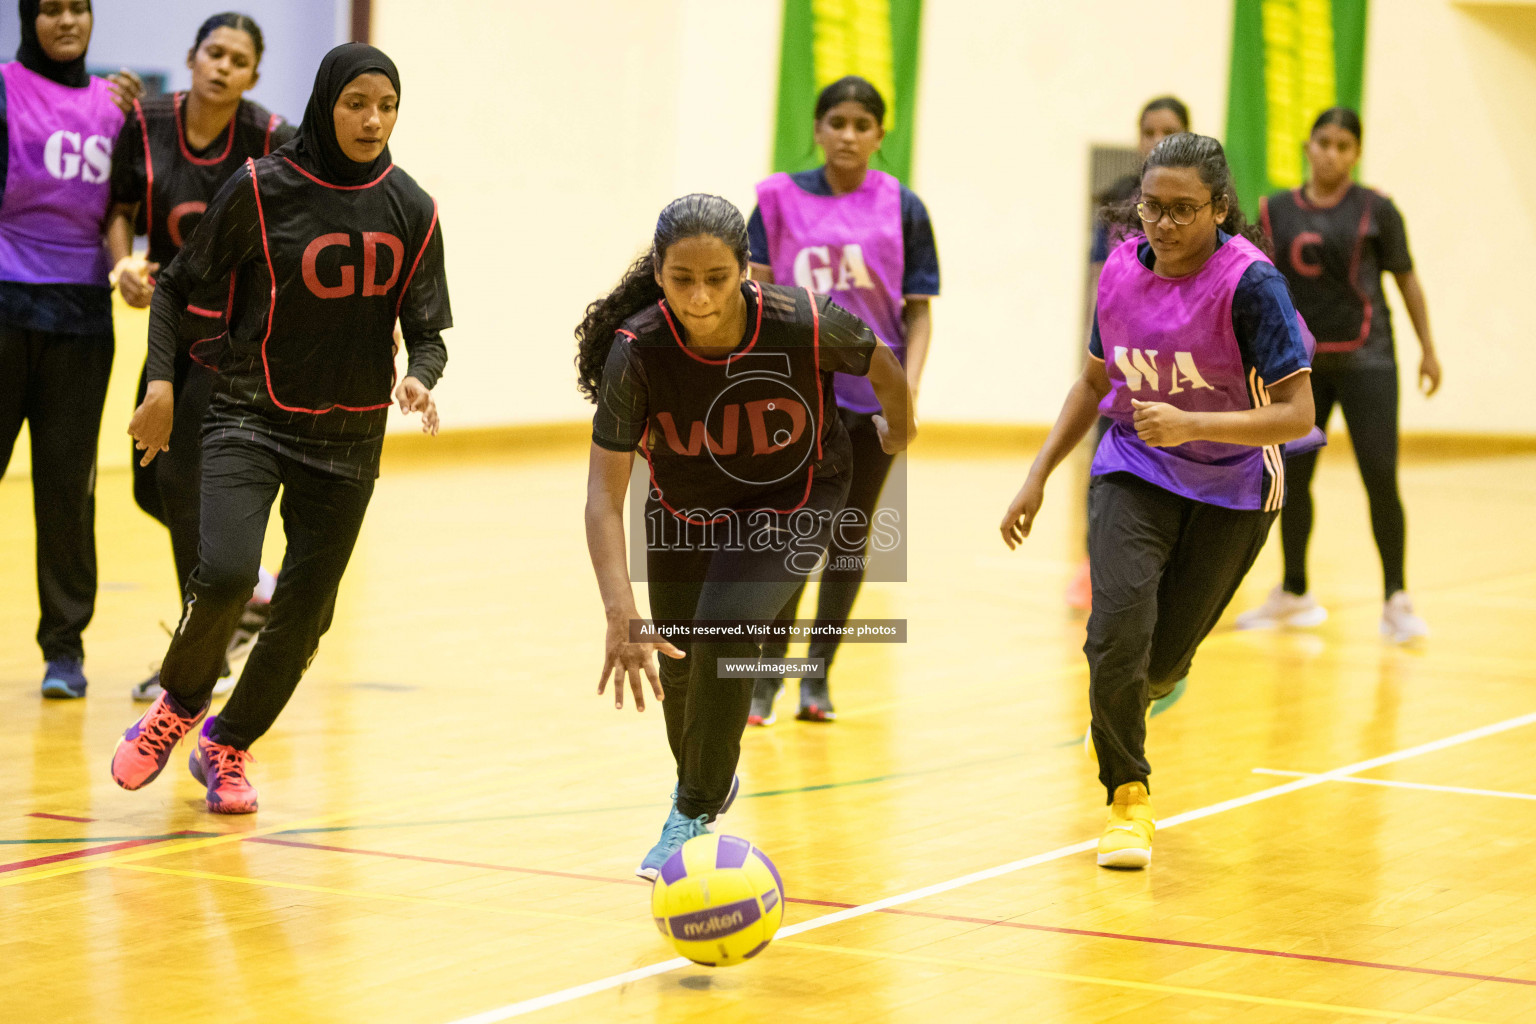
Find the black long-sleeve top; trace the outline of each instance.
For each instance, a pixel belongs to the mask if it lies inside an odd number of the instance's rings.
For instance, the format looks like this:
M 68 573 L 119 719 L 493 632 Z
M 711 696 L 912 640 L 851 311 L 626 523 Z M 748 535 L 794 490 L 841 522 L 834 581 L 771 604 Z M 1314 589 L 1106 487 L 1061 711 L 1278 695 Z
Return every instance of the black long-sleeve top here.
M 398 317 L 409 358 L 408 373 L 430 389 L 436 385 L 448 357 L 440 333 L 452 325 L 441 232 L 434 200 L 395 166 L 367 186 L 343 189 L 320 182 L 279 153 L 249 163 L 223 185 L 174 261 L 159 276 L 151 308 L 147 376 L 150 381 L 173 380 L 178 328 L 190 295 L 220 280 L 230 289 L 229 331 L 204 433 L 204 443 L 226 437 L 249 439 L 330 473 L 361 479 L 376 476 L 393 382 L 393 328 Z

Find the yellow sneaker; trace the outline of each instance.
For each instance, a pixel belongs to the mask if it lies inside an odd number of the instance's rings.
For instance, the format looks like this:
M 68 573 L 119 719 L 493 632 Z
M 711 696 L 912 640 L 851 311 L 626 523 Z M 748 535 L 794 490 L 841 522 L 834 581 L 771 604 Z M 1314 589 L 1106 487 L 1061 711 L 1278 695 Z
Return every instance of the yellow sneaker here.
M 1149 795 L 1143 783 L 1133 782 L 1119 786 L 1115 791 L 1107 824 L 1098 844 L 1097 863 L 1100 867 L 1123 868 L 1144 868 L 1150 864 L 1152 839 L 1155 831 L 1155 823 Z

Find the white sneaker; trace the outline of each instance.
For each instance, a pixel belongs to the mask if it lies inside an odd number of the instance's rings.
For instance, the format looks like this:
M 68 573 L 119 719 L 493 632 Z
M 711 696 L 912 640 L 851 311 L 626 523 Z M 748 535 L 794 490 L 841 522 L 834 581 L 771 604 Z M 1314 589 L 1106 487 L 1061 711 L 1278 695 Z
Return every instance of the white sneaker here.
M 1403 644 L 1428 635 L 1428 630 L 1426 622 L 1414 612 L 1411 599 L 1406 591 L 1397 591 L 1385 602 L 1379 628 L 1382 635 L 1394 643 Z
M 150 677 L 133 687 L 131 691 L 131 699 L 136 702 L 151 703 L 158 699 L 163 692 L 160 682 L 160 673 L 157 669 Z M 214 696 L 225 695 L 234 689 L 235 679 L 231 676 L 224 676 L 219 679 L 215 685 L 213 692 Z
M 1287 628 L 1311 628 L 1322 624 L 1328 617 L 1328 611 L 1316 602 L 1311 594 L 1296 595 L 1284 590 L 1283 586 L 1277 586 L 1271 591 L 1263 605 L 1237 616 L 1235 621 L 1238 629 L 1247 630 L 1282 627 Z

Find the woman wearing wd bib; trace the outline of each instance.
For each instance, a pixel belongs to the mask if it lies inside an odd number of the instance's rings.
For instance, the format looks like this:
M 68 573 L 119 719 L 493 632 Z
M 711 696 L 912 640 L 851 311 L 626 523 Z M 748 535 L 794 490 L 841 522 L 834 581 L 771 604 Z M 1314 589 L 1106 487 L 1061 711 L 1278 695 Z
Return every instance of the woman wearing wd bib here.
M 1276 263 L 1289 281 L 1296 301 L 1320 340 L 1313 378 L 1319 427 L 1325 429 L 1336 403 L 1342 412 L 1369 501 L 1372 530 L 1382 565 L 1384 605 L 1378 631 L 1393 642 L 1404 643 L 1428 634 L 1427 625 L 1415 612 L 1405 581 L 1406 523 L 1397 480 L 1399 380 L 1391 320 L 1382 284 L 1383 271 L 1393 274 L 1422 348 L 1418 377 L 1425 395 L 1433 395 L 1440 385 L 1441 369 L 1432 340 L 1423 290 L 1415 273 L 1402 216 L 1389 197 L 1353 182 L 1350 176 L 1360 156 L 1362 126 L 1355 111 L 1338 106 L 1320 114 L 1306 143 L 1311 176 L 1305 186 L 1261 199 L 1261 221 L 1274 243 Z M 1314 517 L 1310 486 L 1318 455 L 1310 452 L 1289 461 L 1294 490 L 1280 521 L 1285 576 L 1264 604 L 1237 617 L 1238 628 L 1309 627 L 1325 621 L 1328 612 L 1309 593 L 1306 554 Z
M 753 279 L 804 288 L 827 295 L 863 320 L 903 363 L 910 389 L 916 396 L 931 337 L 930 299 L 939 294 L 939 267 L 931 223 L 922 200 L 892 176 L 869 166 L 884 137 L 885 100 L 867 80 L 850 75 L 822 89 L 815 108 L 815 139 L 827 158 L 824 166 L 795 174 L 776 174 L 757 185 L 758 206 L 748 224 Z M 869 379 L 840 373 L 834 378 L 838 413 L 850 437 L 853 455 L 849 496 L 820 584 L 816 624 L 840 626 L 848 619 L 862 583 L 871 522 L 895 456 L 882 449 L 871 417 L 880 409 Z M 825 722 L 835 718 L 827 679 L 801 679 L 798 719 Z M 774 722 L 773 702 L 783 682 L 776 678 L 757 681 L 749 723 L 766 726 Z M 835 636 L 812 641 L 808 653 L 829 668 L 841 641 Z M 783 619 L 794 620 L 802 592 L 797 590 L 783 609 Z M 776 640 L 765 647 L 765 658 L 783 657 L 785 645 Z
M 1145 237 L 1125 240 L 1109 255 L 1100 278 L 1089 360 L 1000 528 L 1010 550 L 1027 536 L 1041 507 L 1047 478 L 1103 413 L 1113 421 L 1095 453 L 1089 502 L 1089 545 L 1093 592 L 1085 648 L 1090 670 L 1091 735 L 1112 811 L 1097 852 L 1100 866 L 1141 868 L 1150 862 L 1154 825 L 1144 747 L 1146 709 L 1187 674 L 1199 644 L 1214 625 L 1256 557 L 1284 500 L 1282 444 L 1306 437 L 1314 424 L 1307 349 L 1285 281 L 1257 245 L 1238 207 L 1221 145 L 1212 138 L 1183 133 L 1161 141 L 1145 161 L 1135 213 Z
M 256 84 L 263 47 L 261 28 L 244 14 L 226 13 L 210 16 L 200 28 L 188 60 L 193 88 L 136 104 L 120 135 L 112 159 L 113 208 L 106 233 L 120 291 L 129 306 L 149 307 L 158 270 L 168 267 L 221 185 L 251 158 L 263 156 L 294 138 L 294 128 L 242 95 Z M 146 466 L 137 454 L 133 460 L 134 496 L 140 507 L 169 530 L 178 586 L 186 600 L 185 586 L 197 562 L 202 449 L 200 433 L 212 390 L 230 295 L 229 282 L 219 280 L 191 298 L 181 322 L 174 367 L 175 423 L 167 452 Z M 232 646 L 232 656 L 246 651 L 269 613 L 274 578 L 263 569 L 256 596 L 249 602 Z M 161 693 L 158 671 L 132 689 L 134 700 L 152 701 Z M 147 263 L 131 254 L 135 230 L 148 236 Z M 138 388 L 141 402 L 147 390 L 147 363 Z M 222 678 L 214 693 L 228 692 L 234 681 Z
M 596 403 L 586 509 L 587 541 L 608 618 L 600 695 L 611 682 L 619 708 L 626 680 L 641 711 L 646 680 L 663 706 L 667 735 L 677 766 L 677 787 L 661 837 L 636 872 L 653 880 L 672 853 L 727 809 L 737 793 L 735 771 L 749 711 L 753 677 L 723 675 L 720 659 L 758 659 L 763 645 L 747 625 L 770 623 L 824 557 L 833 518 L 845 502 L 852 453 L 846 429 L 834 408 L 832 373 L 868 374 L 878 405 L 872 424 L 886 453 L 901 451 L 915 432 L 905 375 L 895 355 L 858 318 L 811 291 L 748 281 L 747 229 L 737 208 L 717 196 L 691 195 L 674 201 L 659 216 L 651 249 L 636 261 L 612 293 L 592 304 L 577 331 L 579 389 Z M 626 556 L 623 509 L 636 449 L 648 459 L 650 486 L 644 514 L 647 543 L 644 563 L 653 621 L 709 624 L 697 639 L 631 632 L 639 623 Z M 659 676 L 651 654 L 663 652 Z
M 92 616 L 97 587 L 94 490 L 99 429 L 114 350 L 108 256 L 101 239 L 109 202 L 108 181 L 114 141 L 140 86 L 132 76 L 93 80 L 85 71 L 85 55 L 94 25 L 89 0 L 21 0 L 21 42 L 16 61 L 0 67 L 0 419 L 0 476 L 5 472 L 23 421 L 29 423 L 37 550 L 37 580 L 41 617 L 37 637 L 47 664 L 41 690 L 46 698 L 85 697 L 82 633 Z
M 254 813 L 258 796 L 246 773 L 249 747 L 272 726 L 300 680 L 331 622 L 336 596 L 373 489 L 394 382 L 393 329 L 400 320 L 410 365 L 393 396 L 403 411 L 423 413 L 423 429 L 435 434 L 438 420 L 430 393 L 447 359 L 440 332 L 451 325 L 436 203 L 391 160 L 387 144 L 398 114 L 399 76 L 389 57 L 371 46 L 345 43 L 323 58 L 297 139 L 268 156 L 249 162 L 220 189 L 190 239 L 158 280 L 151 307 L 147 395 L 129 427 L 149 464 L 170 440 L 175 411 L 173 385 L 179 323 L 191 295 L 234 274 L 229 329 L 204 428 L 199 555 L 182 618 L 161 666 L 162 695 L 120 741 L 112 762 L 112 777 L 125 789 L 139 789 L 161 773 L 176 742 L 204 717 L 230 639 L 256 581 L 267 520 L 280 486 L 287 549 L 271 603 L 271 614 L 224 709 L 204 723 L 190 756 L 191 774 L 207 787 L 207 808 L 218 813 Z

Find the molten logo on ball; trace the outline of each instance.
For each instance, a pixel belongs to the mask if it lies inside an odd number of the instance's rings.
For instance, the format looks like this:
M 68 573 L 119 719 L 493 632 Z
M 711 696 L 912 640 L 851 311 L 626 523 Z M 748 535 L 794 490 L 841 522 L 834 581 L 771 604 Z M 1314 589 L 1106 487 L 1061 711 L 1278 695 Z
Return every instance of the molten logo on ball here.
M 739 964 L 757 955 L 768 945 L 783 920 L 783 885 L 774 866 L 762 852 L 742 838 L 720 835 L 704 835 L 690 840 L 665 863 L 653 888 L 652 909 L 659 930 L 682 956 L 709 967 Z

